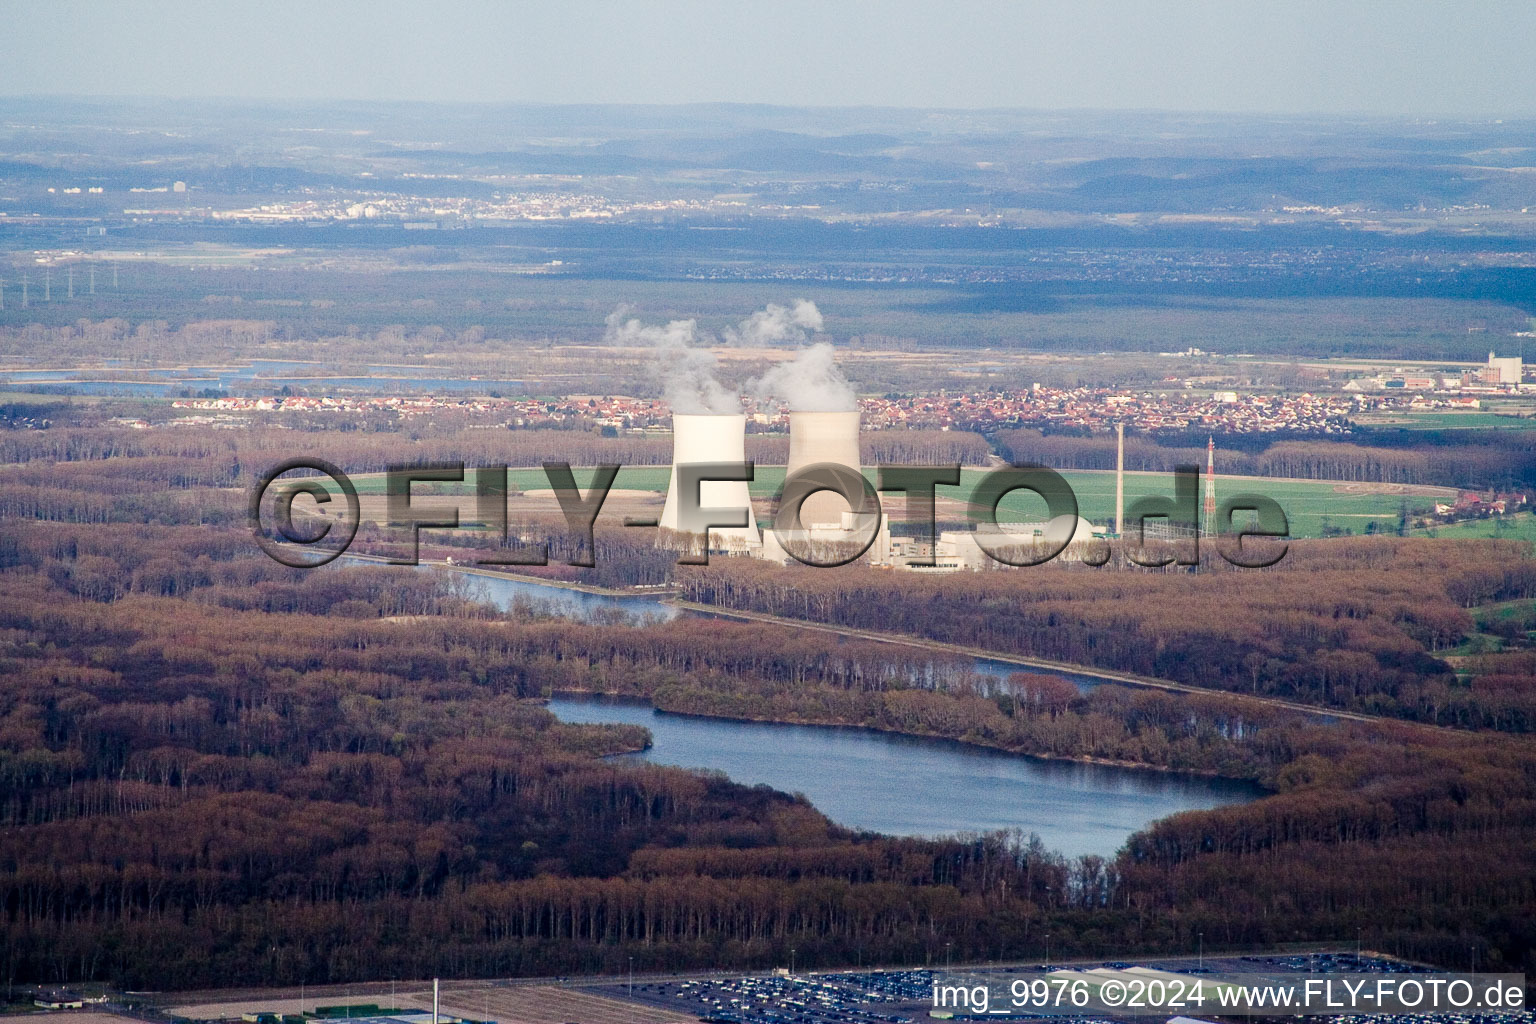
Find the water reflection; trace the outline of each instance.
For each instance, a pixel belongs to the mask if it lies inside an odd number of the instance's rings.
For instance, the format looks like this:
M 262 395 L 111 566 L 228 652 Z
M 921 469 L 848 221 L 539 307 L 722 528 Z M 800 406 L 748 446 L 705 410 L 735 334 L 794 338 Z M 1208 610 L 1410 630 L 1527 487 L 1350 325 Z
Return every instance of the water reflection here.
M 595 593 L 531 581 L 464 573 L 470 598 L 489 602 L 505 612 L 523 607 L 537 612 L 585 621 L 598 621 L 613 618 L 623 618 L 643 624 L 672 620 L 680 614 L 679 609 L 662 601 L 659 596 L 642 595 L 626 596 Z
M 923 836 L 1014 828 L 1039 833 L 1047 846 L 1071 856 L 1089 853 L 1111 856 L 1133 832 L 1169 814 L 1255 799 L 1260 791 L 1251 784 L 1155 771 L 1025 757 L 950 742 L 847 728 L 739 722 L 657 712 L 646 703 L 564 695 L 550 702 L 550 710 L 565 722 L 642 724 L 651 730 L 655 745 L 641 756 L 658 763 L 721 771 L 739 783 L 768 785 L 785 792 L 803 792 L 816 807 L 840 824 L 892 834 Z

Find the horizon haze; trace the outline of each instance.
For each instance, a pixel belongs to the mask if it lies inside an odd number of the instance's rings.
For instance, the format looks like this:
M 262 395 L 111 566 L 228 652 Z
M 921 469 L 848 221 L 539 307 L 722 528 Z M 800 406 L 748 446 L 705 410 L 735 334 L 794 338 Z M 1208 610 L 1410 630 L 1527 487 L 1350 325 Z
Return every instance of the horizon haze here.
M 1526 42 L 1536 36 L 1536 6 L 1504 2 L 1482 4 L 1475 19 L 1459 4 L 1428 1 L 1403 12 L 1381 4 L 1336 5 L 1313 0 L 1228 5 L 1209 2 L 1138 8 L 1102 2 L 1057 6 L 972 2 L 935 8 L 913 3 L 819 5 L 800 1 L 749 10 L 699 3 L 584 3 L 548 9 L 465 0 L 427 13 L 403 3 L 311 5 L 283 1 L 212 6 L 143 2 L 104 6 L 72 2 L 14 10 L 0 44 L 0 95 L 581 104 L 679 104 L 712 102 L 798 106 L 826 105 L 956 109 L 1068 109 L 1498 118 L 1536 114 Z

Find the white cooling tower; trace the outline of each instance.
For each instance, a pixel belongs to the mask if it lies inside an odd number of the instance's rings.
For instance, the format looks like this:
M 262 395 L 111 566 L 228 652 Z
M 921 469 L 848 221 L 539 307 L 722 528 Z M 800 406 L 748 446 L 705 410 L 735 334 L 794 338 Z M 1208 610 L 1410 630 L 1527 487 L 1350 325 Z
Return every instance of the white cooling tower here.
M 745 463 L 745 414 L 673 414 L 673 463 L 668 490 L 660 523 L 662 530 L 680 531 L 678 465 L 705 463 Z M 709 531 L 711 549 L 741 548 L 761 543 L 761 536 L 751 511 L 749 484 L 745 481 L 702 481 L 699 486 L 699 506 L 706 508 L 748 508 L 748 526 L 739 528 L 714 528 Z
M 858 472 L 860 468 L 859 429 L 860 413 L 856 410 L 844 412 L 789 412 L 790 444 L 786 477 L 792 476 L 804 467 L 818 463 L 836 463 Z M 841 495 L 831 491 L 820 491 L 807 498 L 801 508 L 801 523 L 807 527 L 841 527 L 844 513 L 851 511 L 849 504 Z

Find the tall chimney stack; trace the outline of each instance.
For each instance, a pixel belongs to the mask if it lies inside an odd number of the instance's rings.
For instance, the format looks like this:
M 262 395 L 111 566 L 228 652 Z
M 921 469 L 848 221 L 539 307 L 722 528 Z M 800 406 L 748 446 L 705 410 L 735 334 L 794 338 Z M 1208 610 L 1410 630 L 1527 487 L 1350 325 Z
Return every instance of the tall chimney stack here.
M 1124 461 L 1124 421 L 1116 423 L 1117 442 L 1116 490 L 1115 503 L 1115 531 L 1117 536 L 1124 536 L 1124 474 L 1125 470 Z
M 1208 440 L 1208 455 L 1206 473 L 1205 495 L 1204 504 L 1205 530 L 1211 531 L 1215 530 L 1216 507 L 1214 460 L 1214 440 L 1212 435 Z

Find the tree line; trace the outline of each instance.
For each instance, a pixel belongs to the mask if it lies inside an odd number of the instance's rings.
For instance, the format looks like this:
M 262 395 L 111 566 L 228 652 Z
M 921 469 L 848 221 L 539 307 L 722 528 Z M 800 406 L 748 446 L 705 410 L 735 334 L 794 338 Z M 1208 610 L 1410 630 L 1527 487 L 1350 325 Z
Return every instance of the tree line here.
M 114 426 L 60 426 L 45 430 L 0 432 L 0 461 L 41 466 L 108 460 L 133 460 L 142 474 L 183 487 L 206 483 L 217 486 L 248 482 L 273 462 L 292 456 L 322 457 L 351 473 L 381 472 L 393 464 L 439 462 L 537 467 L 548 461 L 565 461 L 576 467 L 604 464 L 667 466 L 672 462 L 672 438 L 667 434 L 610 437 L 591 427 L 504 428 L 501 424 L 460 423 L 465 417 L 449 412 L 428 422 L 394 421 L 373 430 L 291 429 L 281 418 L 255 417 L 247 430 L 208 431 L 169 427 L 148 430 Z M 861 460 L 867 464 L 986 464 L 992 450 L 980 434 L 915 428 L 864 432 L 861 438 Z M 746 458 L 764 465 L 785 465 L 788 455 L 788 437 L 783 434 L 748 434 Z M 193 474 L 184 480 L 172 478 L 181 473 Z

